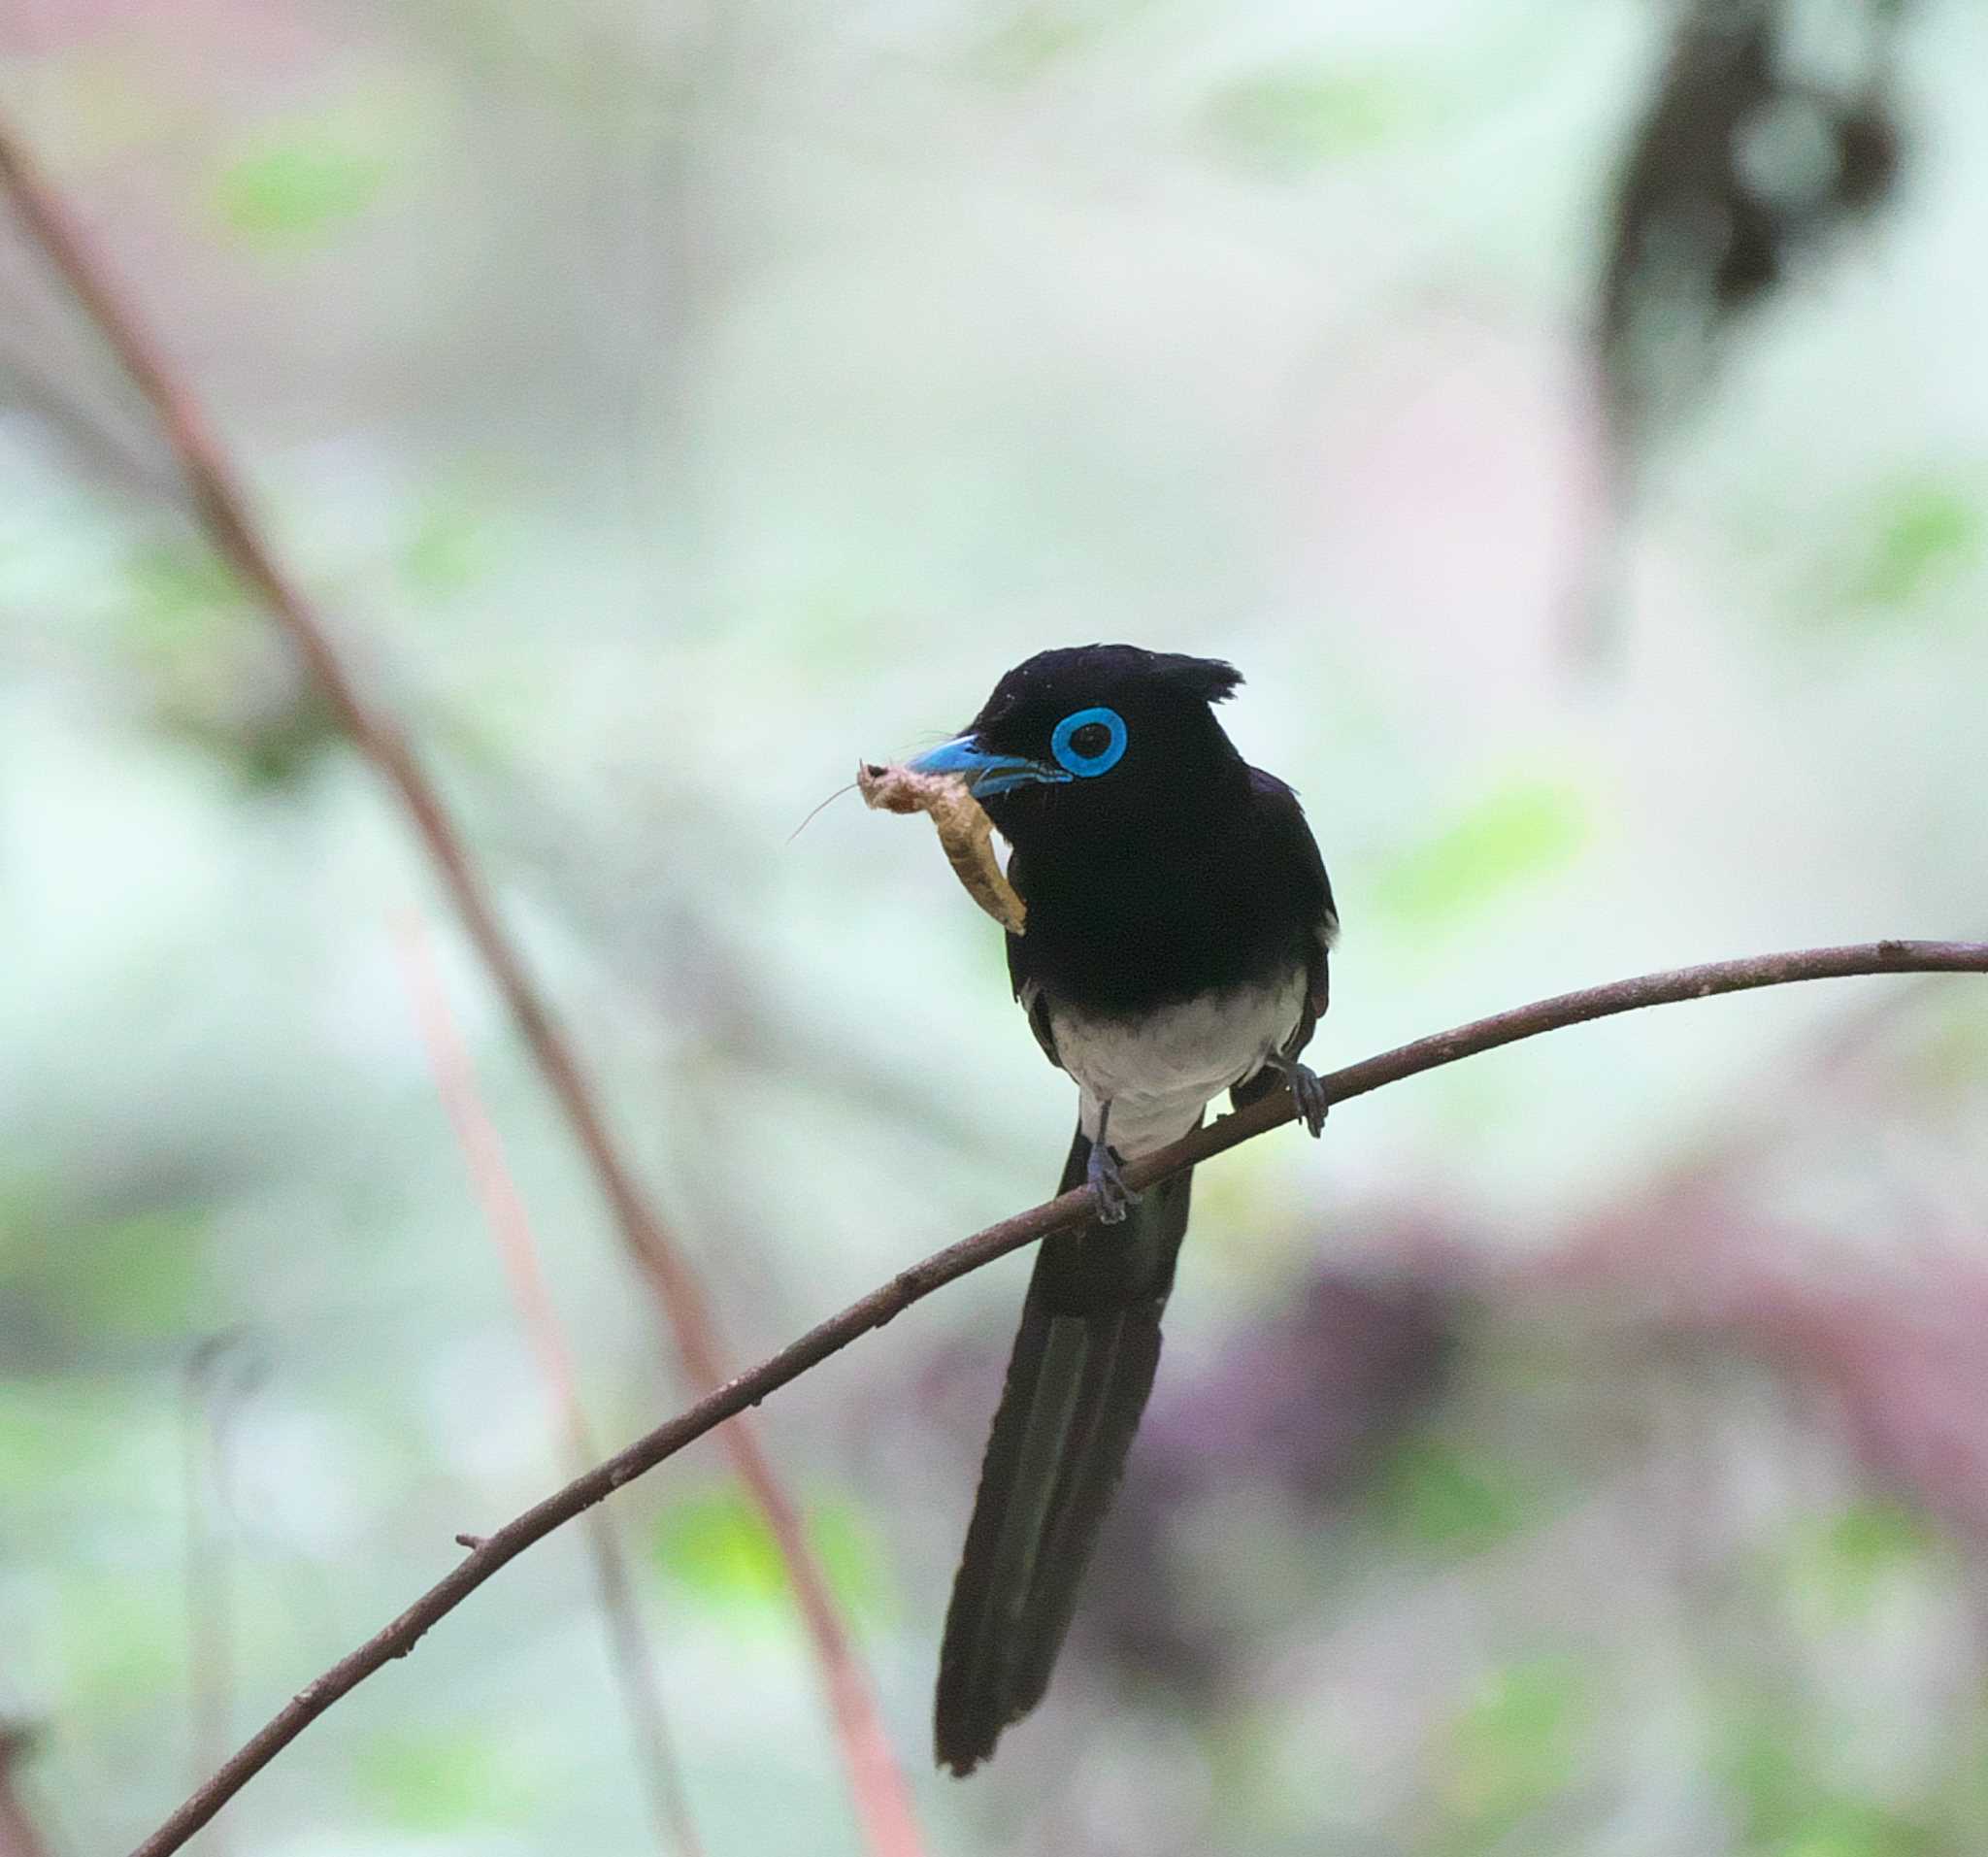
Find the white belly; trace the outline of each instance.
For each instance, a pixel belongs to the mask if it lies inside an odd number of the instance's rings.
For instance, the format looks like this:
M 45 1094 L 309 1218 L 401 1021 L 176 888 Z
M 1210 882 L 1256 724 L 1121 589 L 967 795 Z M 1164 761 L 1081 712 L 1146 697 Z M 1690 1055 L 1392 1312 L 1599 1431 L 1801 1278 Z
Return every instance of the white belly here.
M 1051 1004 L 1048 1016 L 1060 1062 L 1079 1085 L 1081 1130 L 1095 1142 L 1109 1103 L 1108 1143 L 1125 1159 L 1151 1152 L 1178 1139 L 1196 1125 L 1209 1100 L 1255 1073 L 1297 1028 L 1305 1002 L 1306 976 L 1298 971 L 1280 987 L 1238 987 L 1130 1020 L 1095 1017 Z

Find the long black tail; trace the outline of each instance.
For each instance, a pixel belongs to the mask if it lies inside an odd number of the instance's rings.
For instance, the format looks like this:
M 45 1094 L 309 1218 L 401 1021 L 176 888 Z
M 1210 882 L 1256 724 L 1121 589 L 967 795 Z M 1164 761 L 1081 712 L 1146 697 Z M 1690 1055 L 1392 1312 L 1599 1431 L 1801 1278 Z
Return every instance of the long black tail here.
M 964 1775 L 992 1752 L 1002 1732 L 1041 1701 L 1074 1610 L 1076 1598 L 1150 1390 L 1161 1347 L 1160 1321 L 1188 1217 L 1191 1175 L 1183 1174 L 1147 1190 L 1119 1225 L 1089 1224 L 1048 1238 L 1040 1249 L 983 1465 L 980 1486 L 946 1617 L 934 1718 L 939 1763 Z M 1062 1192 L 1084 1182 L 1091 1145 L 1079 1129 L 1062 1176 Z

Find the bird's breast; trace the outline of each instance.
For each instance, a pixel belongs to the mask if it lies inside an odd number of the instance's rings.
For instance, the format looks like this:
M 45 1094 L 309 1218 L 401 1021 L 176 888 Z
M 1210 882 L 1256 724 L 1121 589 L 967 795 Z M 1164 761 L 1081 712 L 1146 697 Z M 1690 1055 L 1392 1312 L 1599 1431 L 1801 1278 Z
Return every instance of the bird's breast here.
M 1108 1142 L 1126 1160 L 1164 1147 L 1196 1126 L 1209 1101 L 1256 1073 L 1296 1029 L 1303 1011 L 1307 980 L 1302 969 L 1276 982 L 1223 987 L 1133 1014 L 1097 1013 L 1049 1000 L 1048 1017 L 1060 1063 L 1079 1085 L 1081 1127 L 1095 1142 L 1109 1103 Z

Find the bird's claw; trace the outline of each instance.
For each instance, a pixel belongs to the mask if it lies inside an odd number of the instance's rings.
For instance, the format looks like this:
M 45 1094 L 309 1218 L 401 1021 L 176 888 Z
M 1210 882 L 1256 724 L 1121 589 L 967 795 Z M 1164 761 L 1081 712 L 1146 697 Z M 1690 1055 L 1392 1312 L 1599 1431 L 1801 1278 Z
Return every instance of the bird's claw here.
M 1328 1094 L 1320 1078 L 1307 1066 L 1294 1062 L 1288 1066 L 1287 1079 L 1296 1114 L 1314 1139 L 1321 1136 L 1330 1106 Z
M 1115 1151 L 1103 1142 L 1093 1144 L 1087 1164 L 1086 1178 L 1093 1197 L 1097 1221 L 1104 1224 L 1115 1224 L 1123 1221 L 1129 1210 L 1143 1197 L 1124 1182 L 1120 1160 Z

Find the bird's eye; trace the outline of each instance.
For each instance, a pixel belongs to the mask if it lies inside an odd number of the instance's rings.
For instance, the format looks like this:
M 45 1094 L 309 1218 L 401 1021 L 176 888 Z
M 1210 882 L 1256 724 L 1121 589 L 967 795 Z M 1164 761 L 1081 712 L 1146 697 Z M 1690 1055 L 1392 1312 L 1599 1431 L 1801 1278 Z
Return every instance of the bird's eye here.
M 1115 765 L 1125 751 L 1128 736 L 1126 725 L 1117 713 L 1107 707 L 1093 707 L 1071 713 L 1058 723 L 1051 737 L 1051 748 L 1055 759 L 1065 770 L 1081 779 L 1102 775 Z

